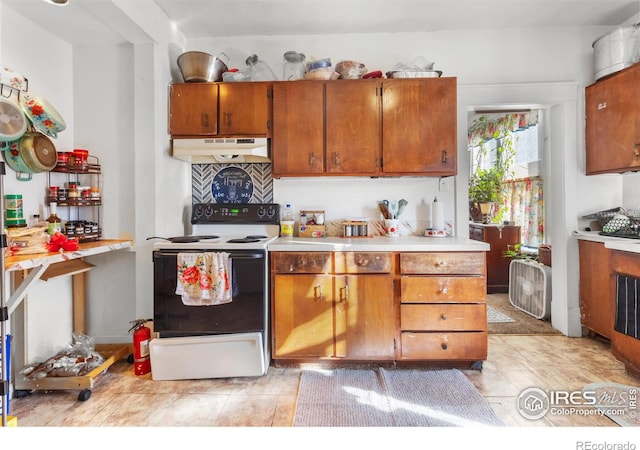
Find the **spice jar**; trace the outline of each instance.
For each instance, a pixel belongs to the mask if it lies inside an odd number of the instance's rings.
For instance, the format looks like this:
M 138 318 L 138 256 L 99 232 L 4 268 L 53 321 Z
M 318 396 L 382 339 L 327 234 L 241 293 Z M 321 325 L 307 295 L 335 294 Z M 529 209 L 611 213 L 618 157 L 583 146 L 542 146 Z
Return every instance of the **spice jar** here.
M 58 200 L 59 192 L 59 186 L 50 186 L 49 189 L 49 197 L 50 201 L 54 201 Z
M 90 195 L 92 200 L 99 200 L 101 197 L 100 189 L 97 187 L 91 187 L 90 190 Z

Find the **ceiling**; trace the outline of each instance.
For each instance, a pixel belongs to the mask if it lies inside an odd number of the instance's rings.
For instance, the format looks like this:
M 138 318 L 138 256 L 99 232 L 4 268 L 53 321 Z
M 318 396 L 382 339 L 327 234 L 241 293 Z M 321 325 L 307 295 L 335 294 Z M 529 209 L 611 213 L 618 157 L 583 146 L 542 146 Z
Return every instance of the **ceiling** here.
M 495 1 L 473 0 L 207 0 L 146 0 L 155 2 L 188 38 L 224 36 L 267 35 L 297 35 L 345 33 L 386 33 L 505 27 L 603 26 L 614 28 L 640 12 L 640 1 L 596 0 L 503 0 Z M 0 0 L 5 4 L 39 24 L 57 36 L 75 45 L 124 42 L 121 27 L 114 24 L 113 6 L 125 0 L 69 0 L 69 5 L 63 7 L 51 5 L 42 0 Z

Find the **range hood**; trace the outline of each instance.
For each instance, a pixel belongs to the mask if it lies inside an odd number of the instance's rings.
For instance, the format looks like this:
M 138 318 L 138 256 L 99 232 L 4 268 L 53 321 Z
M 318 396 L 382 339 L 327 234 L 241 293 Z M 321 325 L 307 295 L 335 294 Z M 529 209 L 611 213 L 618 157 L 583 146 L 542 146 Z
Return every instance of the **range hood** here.
M 172 156 L 196 164 L 219 163 L 270 163 L 268 138 L 221 138 L 198 138 L 172 139 Z

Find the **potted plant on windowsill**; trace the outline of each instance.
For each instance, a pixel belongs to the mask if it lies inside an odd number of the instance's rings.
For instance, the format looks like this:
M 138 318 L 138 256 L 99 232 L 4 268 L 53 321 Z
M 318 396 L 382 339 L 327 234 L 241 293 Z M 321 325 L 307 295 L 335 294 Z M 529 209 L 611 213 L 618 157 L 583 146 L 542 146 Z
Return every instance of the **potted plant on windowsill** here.
M 469 203 L 471 217 L 474 222 L 491 223 L 499 208 L 502 198 L 501 192 L 504 175 L 499 167 L 495 166 L 489 169 L 478 169 L 472 176 L 469 183 Z

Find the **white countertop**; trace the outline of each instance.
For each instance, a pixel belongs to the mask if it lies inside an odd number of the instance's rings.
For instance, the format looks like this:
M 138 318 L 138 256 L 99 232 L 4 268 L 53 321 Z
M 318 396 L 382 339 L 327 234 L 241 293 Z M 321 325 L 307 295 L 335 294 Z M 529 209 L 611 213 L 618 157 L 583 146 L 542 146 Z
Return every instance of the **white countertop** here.
M 340 237 L 308 238 L 295 237 L 291 238 L 279 238 L 268 246 L 269 251 L 392 251 L 490 251 L 490 244 L 461 237 L 439 237 L 405 236 L 395 237 L 377 236 L 366 238 L 344 238 Z
M 638 253 L 640 253 L 640 239 L 633 239 L 604 236 L 600 235 L 597 231 L 587 231 L 577 230 L 572 233 L 577 239 L 604 243 L 605 248 L 616 250 Z

